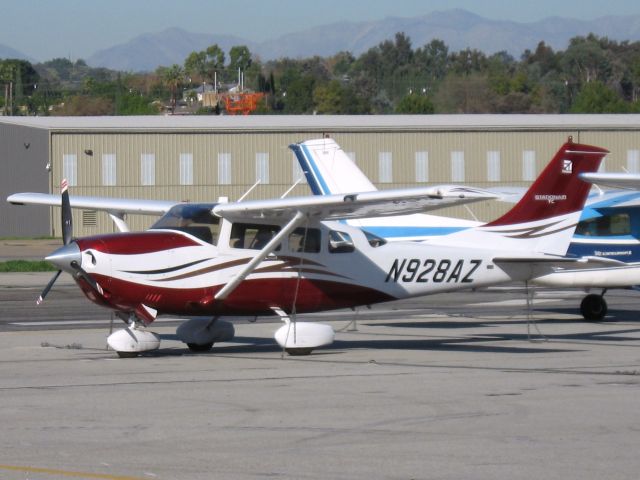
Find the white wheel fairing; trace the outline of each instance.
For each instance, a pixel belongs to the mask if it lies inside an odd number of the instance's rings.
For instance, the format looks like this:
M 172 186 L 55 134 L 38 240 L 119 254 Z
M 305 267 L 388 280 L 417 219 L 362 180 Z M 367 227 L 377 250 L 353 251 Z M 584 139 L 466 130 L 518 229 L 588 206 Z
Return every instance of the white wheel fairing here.
M 335 335 L 333 328 L 329 325 L 317 323 L 301 322 L 289 322 L 277 330 L 274 336 L 278 344 L 285 349 L 313 349 L 333 343 Z
M 108 337 L 107 342 L 110 348 L 117 352 L 134 353 L 139 353 L 158 349 L 160 344 L 160 337 L 155 333 L 150 331 L 133 328 L 124 328 L 113 333 Z

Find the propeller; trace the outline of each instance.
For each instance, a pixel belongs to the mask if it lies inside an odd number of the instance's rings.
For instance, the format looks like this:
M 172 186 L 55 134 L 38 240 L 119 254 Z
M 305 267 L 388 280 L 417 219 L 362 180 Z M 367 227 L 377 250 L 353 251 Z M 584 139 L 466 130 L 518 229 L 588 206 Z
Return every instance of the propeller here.
M 73 226 L 67 179 L 63 179 L 61 183 L 61 219 L 63 246 L 45 258 L 59 267 L 59 268 L 44 289 L 38 298 L 36 304 L 41 304 L 64 269 L 76 276 L 81 277 L 95 290 L 102 295 L 103 291 L 99 284 L 82 269 L 80 265 L 80 250 L 78 246 L 72 239 Z
M 62 231 L 63 245 L 68 245 L 71 241 L 73 228 L 72 227 L 72 214 L 68 190 L 68 183 L 67 179 L 63 179 L 61 183 L 61 217 Z

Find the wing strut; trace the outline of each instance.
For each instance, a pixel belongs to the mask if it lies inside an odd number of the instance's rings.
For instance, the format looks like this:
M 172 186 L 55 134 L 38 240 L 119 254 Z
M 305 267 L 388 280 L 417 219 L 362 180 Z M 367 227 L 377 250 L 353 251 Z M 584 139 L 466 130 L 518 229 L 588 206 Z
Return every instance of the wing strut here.
M 223 300 L 254 270 L 256 266 L 266 258 L 269 254 L 273 252 L 286 236 L 302 223 L 305 218 L 305 213 L 298 211 L 285 227 L 281 229 L 279 233 L 272 238 L 262 250 L 260 250 L 254 258 L 228 283 L 215 295 L 214 300 Z
M 129 228 L 125 220 L 125 212 L 107 211 L 110 217 L 120 232 L 130 232 Z

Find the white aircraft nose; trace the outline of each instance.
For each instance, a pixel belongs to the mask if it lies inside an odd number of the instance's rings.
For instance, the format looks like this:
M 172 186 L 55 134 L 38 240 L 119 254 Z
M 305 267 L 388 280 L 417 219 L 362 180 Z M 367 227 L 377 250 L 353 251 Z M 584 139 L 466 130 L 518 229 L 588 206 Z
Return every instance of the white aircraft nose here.
M 72 242 L 58 249 L 46 257 L 45 259 L 53 264 L 61 270 L 69 272 L 73 272 L 72 262 L 76 262 L 79 267 L 82 260 L 79 246 L 74 242 Z

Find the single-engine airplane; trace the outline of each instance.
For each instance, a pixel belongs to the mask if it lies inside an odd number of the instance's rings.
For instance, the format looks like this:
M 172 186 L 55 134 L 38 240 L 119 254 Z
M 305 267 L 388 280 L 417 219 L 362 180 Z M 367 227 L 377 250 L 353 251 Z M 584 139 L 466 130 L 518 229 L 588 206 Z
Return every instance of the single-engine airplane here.
M 70 273 L 89 300 L 114 310 L 129 326 L 110 335 L 108 343 L 121 357 L 159 348 L 159 337 L 145 328 L 160 314 L 196 317 L 181 324 L 176 334 L 193 350 L 209 350 L 214 342 L 232 339 L 234 326 L 219 317 L 238 315 L 279 315 L 286 324 L 275 333 L 277 342 L 290 353 L 304 353 L 333 342 L 333 330 L 327 325 L 295 321 L 295 314 L 351 307 L 430 294 L 488 286 L 513 281 L 530 281 L 568 265 L 590 266 L 591 260 L 564 257 L 591 185 L 579 179 L 582 172 L 596 172 L 607 151 L 602 148 L 574 143 L 570 140 L 564 144 L 519 202 L 503 216 L 488 224 L 463 230 L 428 242 L 387 242 L 379 236 L 334 220 L 354 219 L 417 212 L 496 197 L 483 190 L 453 186 L 213 204 L 179 204 L 174 206 L 148 230 L 71 239 L 71 200 L 63 181 L 61 201 L 64 246 L 45 258 L 60 268 L 41 294 L 42 301 L 61 272 Z M 13 194 L 8 200 L 13 203 L 29 203 L 30 194 Z
M 604 295 L 609 288 L 625 288 L 640 285 L 640 192 L 640 175 L 609 173 L 585 173 L 582 179 L 588 182 L 618 189 L 635 189 L 635 192 L 618 190 L 600 191 L 589 196 L 566 255 L 581 257 L 600 257 L 613 260 L 609 268 L 579 269 L 560 269 L 535 279 L 536 284 L 551 287 L 574 287 L 586 289 L 603 289 L 601 294 L 590 293 L 583 298 L 580 308 L 581 313 L 586 320 L 597 321 L 604 319 L 608 308 Z M 376 191 L 375 187 L 354 162 L 332 138 L 324 138 L 305 141 L 291 146 L 315 196 L 364 191 Z M 348 220 L 348 224 L 362 228 L 389 241 L 429 241 L 435 237 L 446 235 L 482 225 L 483 222 L 419 213 L 391 217 Z M 514 198 L 519 196 L 518 192 L 502 187 L 503 198 Z

